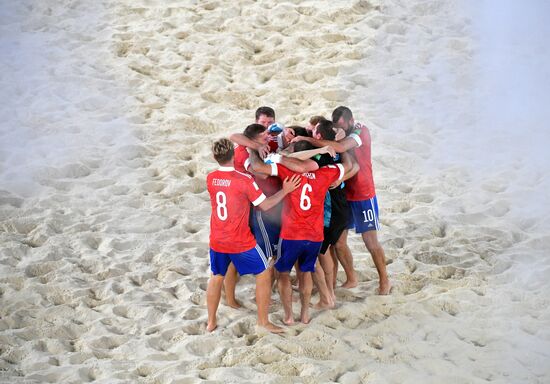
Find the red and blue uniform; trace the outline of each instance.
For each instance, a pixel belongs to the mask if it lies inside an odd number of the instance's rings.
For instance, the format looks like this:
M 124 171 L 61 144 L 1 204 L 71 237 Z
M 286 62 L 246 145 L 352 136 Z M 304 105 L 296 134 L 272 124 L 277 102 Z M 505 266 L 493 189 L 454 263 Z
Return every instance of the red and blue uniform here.
M 221 167 L 207 175 L 207 189 L 210 195 L 212 213 L 210 223 L 210 251 L 211 267 L 213 274 L 225 275 L 229 264 L 232 260 L 240 274 L 260 273 L 267 268 L 267 260 L 263 252 L 257 245 L 256 241 L 250 230 L 249 221 L 250 204 L 257 206 L 267 199 L 265 195 L 250 175 L 237 171 L 232 167 Z
M 344 169 L 341 163 L 320 168 L 313 172 L 308 172 L 301 174 L 300 186 L 286 196 L 283 202 L 282 225 L 280 240 L 275 268 L 281 272 L 289 272 L 297 259 L 301 270 L 305 272 L 313 272 L 315 263 L 324 235 L 324 222 L 323 218 L 325 194 L 333 182 L 342 178 L 344 174 Z M 272 164 L 272 174 L 282 179 L 290 177 L 296 173 L 279 164 Z
M 367 127 L 360 123 L 356 123 L 352 132 L 348 136 L 356 141 L 358 146 L 351 150 L 360 168 L 359 172 L 346 182 L 346 196 L 349 203 L 351 213 L 350 218 L 350 228 L 355 227 L 357 233 L 362 233 L 371 230 L 379 230 L 378 206 L 374 183 L 372 168 L 371 151 L 371 138 L 370 133 Z

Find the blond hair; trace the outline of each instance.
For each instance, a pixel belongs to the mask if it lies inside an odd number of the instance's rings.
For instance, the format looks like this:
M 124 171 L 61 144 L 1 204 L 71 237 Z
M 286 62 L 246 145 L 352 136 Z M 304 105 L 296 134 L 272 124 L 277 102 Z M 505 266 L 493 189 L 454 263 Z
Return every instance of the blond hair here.
M 234 146 L 232 142 L 225 138 L 223 138 L 213 143 L 212 148 L 212 152 L 215 159 L 219 164 L 225 164 L 231 161 L 234 155 Z

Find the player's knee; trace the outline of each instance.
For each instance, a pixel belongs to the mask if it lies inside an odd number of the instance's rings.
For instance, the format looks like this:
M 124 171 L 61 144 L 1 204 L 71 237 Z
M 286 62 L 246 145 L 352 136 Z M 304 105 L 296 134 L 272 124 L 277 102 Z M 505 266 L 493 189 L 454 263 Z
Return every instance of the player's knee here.
M 278 275 L 278 281 L 282 283 L 290 282 L 290 276 L 288 272 L 279 272 Z
M 367 248 L 367 249 L 371 254 L 380 252 L 382 249 L 382 247 L 378 240 L 376 239 L 372 240 L 372 238 L 370 241 L 366 241 L 365 244 Z
M 333 245 L 335 253 L 341 254 L 346 251 L 347 247 L 348 247 L 347 242 L 347 240 L 340 240 L 340 239 Z

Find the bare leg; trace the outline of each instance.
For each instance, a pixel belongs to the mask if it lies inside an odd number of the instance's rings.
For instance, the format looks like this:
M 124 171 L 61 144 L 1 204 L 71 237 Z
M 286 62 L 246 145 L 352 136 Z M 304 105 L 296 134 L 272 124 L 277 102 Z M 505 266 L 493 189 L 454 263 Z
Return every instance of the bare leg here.
M 256 276 L 256 299 L 258 315 L 257 325 L 262 327 L 273 333 L 280 333 L 284 332 L 284 329 L 275 325 L 269 321 L 268 310 L 271 299 L 271 277 L 272 273 L 269 268 Z
M 338 240 L 334 246 L 333 250 L 335 250 L 339 261 L 340 261 L 346 274 L 346 282 L 342 283 L 342 287 L 347 288 L 352 288 L 357 286 L 357 279 L 355 271 L 353 265 L 353 258 L 350 250 L 347 244 L 347 240 L 348 230 L 344 230 Z
M 313 274 L 313 281 L 318 289 L 320 298 L 318 303 L 314 305 L 314 308 L 319 309 L 323 309 L 330 308 L 334 307 L 334 305 L 330 290 L 326 283 L 326 278 L 325 273 L 318 259 L 315 265 L 315 271 Z M 303 281 L 302 284 L 303 287 Z
M 379 278 L 379 295 L 385 295 L 389 294 L 391 289 L 391 285 L 388 278 L 386 269 L 385 256 L 384 251 L 377 238 L 377 232 L 374 230 L 362 233 L 362 237 L 365 244 L 367 248 L 371 255 L 378 272 Z
M 278 277 L 279 276 L 277 271 L 276 270 L 273 266 L 274 263 L 273 263 L 269 269 L 270 270 L 271 280 L 271 287 L 272 291 L 274 291 L 276 290 Z
M 334 279 L 333 273 L 334 265 L 333 260 L 330 254 L 324 253 L 326 254 L 319 254 L 318 259 L 324 272 L 325 276 L 325 280 L 328 291 L 329 296 L 331 299 L 332 304 L 331 308 L 335 306 L 336 297 L 334 291 L 334 287 L 333 283 Z
M 235 293 L 236 285 L 239 277 L 236 269 L 233 263 L 230 263 L 224 279 L 225 294 L 226 304 L 231 307 L 237 309 L 241 307 L 241 304 L 236 300 Z
M 211 275 L 208 283 L 207 290 L 207 304 L 208 316 L 207 331 L 212 332 L 217 326 L 217 320 L 216 315 L 218 306 L 220 301 L 222 288 L 224 279 L 224 275 Z
M 333 292 L 336 287 L 337 279 L 338 265 L 338 261 L 337 257 L 336 252 L 333 246 L 330 246 L 327 252 L 329 252 L 333 263 L 333 267 L 332 284 Z
M 309 308 L 311 296 L 312 286 L 313 288 L 312 276 L 312 272 L 302 272 L 303 277 L 302 280 L 303 286 L 300 287 L 301 309 L 301 322 L 307 325 L 310 321 L 309 312 Z
M 299 286 L 300 282 L 302 277 L 300 268 L 297 260 L 294 265 L 294 270 L 296 274 L 296 278 L 293 285 L 298 286 Z
M 294 324 L 294 319 L 292 309 L 292 289 L 289 274 L 289 272 L 279 272 L 278 286 L 279 292 L 285 315 L 283 321 L 286 325 L 290 325 Z

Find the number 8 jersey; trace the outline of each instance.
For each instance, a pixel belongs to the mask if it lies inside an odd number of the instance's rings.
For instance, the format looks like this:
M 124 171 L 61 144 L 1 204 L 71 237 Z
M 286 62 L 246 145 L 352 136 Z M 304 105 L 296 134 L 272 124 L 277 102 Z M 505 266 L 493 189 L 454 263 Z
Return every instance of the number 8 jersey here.
M 256 207 L 267 198 L 251 176 L 237 171 L 232 167 L 221 167 L 207 175 L 207 189 L 210 195 L 212 211 L 210 225 L 210 248 L 216 252 L 229 253 L 240 253 L 255 247 L 256 241 L 249 228 L 249 220 L 250 202 Z
M 283 201 L 282 224 L 280 238 L 287 240 L 298 240 L 323 241 L 324 235 L 323 231 L 324 223 L 324 202 L 326 193 L 331 184 L 335 181 L 341 179 L 344 175 L 344 168 L 341 163 L 322 167 L 315 171 L 301 174 L 301 184 L 297 189 L 287 195 Z M 296 173 L 279 164 L 272 164 L 272 176 L 277 176 L 283 180 L 295 174 Z

